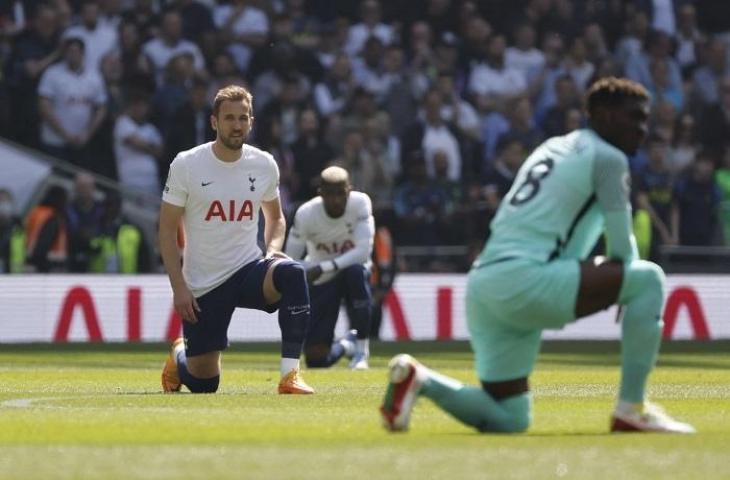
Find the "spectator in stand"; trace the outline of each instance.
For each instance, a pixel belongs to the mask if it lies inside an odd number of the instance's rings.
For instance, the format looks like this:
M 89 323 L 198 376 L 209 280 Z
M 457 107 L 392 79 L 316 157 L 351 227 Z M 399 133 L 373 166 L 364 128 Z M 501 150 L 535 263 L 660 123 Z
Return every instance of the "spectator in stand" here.
M 285 10 L 291 18 L 294 35 L 292 41 L 299 47 L 312 51 L 316 51 L 320 43 L 320 33 L 322 29 L 322 21 L 316 16 L 309 13 L 306 0 L 287 0 Z
M 652 130 L 663 138 L 668 140 L 674 138 L 674 133 L 677 123 L 678 112 L 671 101 L 663 100 L 653 106 L 651 119 L 653 123 Z
M 703 65 L 699 66 L 693 73 L 692 82 L 693 95 L 702 107 L 717 103 L 721 101 L 720 94 L 720 85 L 724 77 L 730 76 L 730 63 L 727 58 L 727 45 L 721 40 L 716 38 L 709 41 L 705 47 L 703 56 L 704 60 Z
M 177 152 L 185 151 L 214 139 L 216 134 L 212 129 L 210 121 L 211 109 L 208 97 L 207 83 L 201 79 L 195 79 L 188 93 L 188 98 L 175 112 L 173 116 L 175 120 L 171 125 L 168 135 L 165 140 L 167 159 L 171 160 Z M 168 169 L 163 167 L 163 171 Z
M 586 55 L 589 61 L 595 66 L 596 66 L 604 60 L 612 55 L 608 47 L 607 41 L 605 37 L 603 28 L 600 23 L 593 22 L 585 25 L 583 32 L 583 38 L 587 53 Z
M 320 115 L 327 117 L 342 112 L 350 100 L 352 93 L 356 87 L 356 83 L 352 73 L 351 61 L 345 53 L 340 53 L 335 58 L 334 62 L 323 80 L 316 85 L 313 92 L 315 104 Z
M 409 33 L 407 49 L 408 67 L 418 82 L 413 85 L 416 89 L 414 93 L 418 98 L 422 95 L 428 87 L 433 71 L 436 67 L 435 62 L 436 60 L 433 45 L 433 35 L 429 24 L 421 21 L 412 23 Z
M 344 47 L 344 51 L 353 58 L 358 55 L 368 39 L 373 36 L 379 39 L 383 45 L 389 45 L 394 39 L 393 27 L 381 21 L 381 4 L 376 0 L 364 0 L 360 6 L 360 13 L 362 21 L 350 27 L 348 33 L 347 41 Z
M 547 138 L 568 133 L 566 130 L 566 120 L 569 111 L 580 107 L 580 95 L 572 77 L 568 75 L 563 75 L 556 80 L 555 85 L 556 103 L 548 109 L 542 121 L 542 128 Z
M 102 58 L 116 47 L 118 43 L 118 36 L 116 27 L 100 21 L 99 17 L 100 11 L 99 5 L 97 0 L 83 0 L 80 15 L 80 24 L 68 28 L 63 34 L 63 38 L 79 38 L 84 42 L 85 48 L 85 64 L 86 68 L 96 70 L 100 69 L 100 63 Z
M 116 192 L 108 192 L 104 200 L 103 209 L 104 214 L 101 219 L 98 232 L 91 241 L 92 253 L 89 264 L 89 271 L 96 273 L 117 273 L 128 274 L 147 273 L 151 271 L 149 249 L 141 230 L 123 215 L 121 198 Z
M 431 179 L 435 178 L 434 155 L 439 151 L 446 155 L 448 162 L 448 179 L 455 181 L 460 181 L 462 174 L 462 158 L 458 132 L 452 125 L 445 123 L 442 116 L 443 98 L 438 90 L 432 89 L 424 96 L 422 104 L 423 111 L 422 118 L 410 127 L 403 136 L 401 161 L 413 157 L 417 152 L 422 154 L 427 176 Z
M 383 99 L 381 104 L 383 109 L 387 113 L 395 136 L 400 136 L 405 128 L 417 114 L 417 104 L 415 80 L 413 74 L 406 68 L 404 51 L 400 46 L 392 45 L 386 48 L 383 63 L 386 87 Z
M 49 188 L 41 202 L 29 212 L 25 220 L 25 230 L 27 262 L 32 271 L 41 273 L 58 272 L 67 272 L 68 244 L 65 215 L 67 203 L 67 191 L 62 187 L 55 185 Z
M 127 21 L 123 21 L 119 27 L 119 43 L 116 47 L 116 54 L 120 59 L 122 66 L 122 83 L 126 86 L 132 88 L 138 88 L 152 91 L 155 87 L 155 75 L 154 68 L 149 57 L 142 52 L 142 38 L 137 24 Z
M 302 76 L 291 75 L 284 78 L 282 87 L 278 95 L 261 110 L 258 120 L 263 129 L 268 129 L 268 124 L 274 120 L 278 121 L 281 127 L 282 142 L 287 145 L 292 145 L 296 140 L 298 136 L 298 120 L 301 112 L 305 107 L 304 99 L 306 96 L 302 86 Z
M 566 71 L 563 67 L 564 52 L 565 48 L 564 41 L 561 35 L 555 32 L 548 32 L 542 42 L 542 50 L 544 54 L 545 60 L 543 68 L 532 80 L 529 86 L 530 97 L 535 99 L 535 110 L 537 119 L 542 119 L 548 109 L 555 105 L 556 101 L 556 94 L 555 83 L 559 77 L 566 75 Z
M 572 40 L 568 54 L 563 62 L 563 67 L 566 73 L 572 77 L 580 92 L 584 92 L 589 85 L 589 82 L 593 77 L 595 70 L 595 66 L 591 63 L 587 57 L 587 51 L 583 37 L 577 37 Z
M 204 54 L 213 53 L 216 49 L 217 33 L 210 8 L 196 0 L 172 0 L 168 5 L 174 8 L 177 8 L 180 13 L 182 21 L 182 34 L 184 38 L 194 42 L 201 47 Z
M 252 4 L 256 3 L 248 0 L 233 0 L 229 3 L 218 5 L 213 12 L 213 19 L 216 26 L 221 32 L 222 39 L 228 46 L 228 50 L 233 57 L 238 69 L 246 71 L 254 51 L 265 45 L 269 32 L 269 20 L 265 12 Z
M 99 22 L 117 30 L 123 19 L 123 11 L 125 7 L 129 7 L 129 5 L 124 6 L 122 0 L 99 0 Z
M 436 182 L 427 176 L 425 162 L 417 157 L 417 152 L 413 152 L 414 157 L 407 160 L 407 174 L 406 181 L 395 189 L 394 196 L 394 211 L 397 221 L 393 234 L 395 238 L 399 238 L 399 244 L 408 245 L 437 245 L 441 243 L 438 232 L 449 203 L 449 196 Z
M 247 74 L 251 79 L 255 79 L 256 88 L 260 91 L 262 82 L 273 83 L 273 88 L 268 89 L 268 92 L 280 87 L 281 78 L 288 75 L 298 74 L 306 79 L 304 91 L 309 96 L 311 85 L 322 79 L 324 73 L 322 67 L 314 53 L 297 45 L 293 40 L 294 36 L 293 22 L 288 14 L 280 13 L 273 18 L 271 29 L 266 45 L 258 48 L 254 53 L 248 68 Z M 257 103 L 263 106 L 271 96 L 270 92 L 265 98 L 259 94 L 256 95 Z
M 299 127 L 297 140 L 292 144 L 291 149 L 294 156 L 294 169 L 297 178 L 296 183 L 298 187 L 294 198 L 298 201 L 306 201 L 316 195 L 318 184 L 318 179 L 321 172 L 335 157 L 333 149 L 324 141 L 320 123 L 320 119 L 315 110 L 310 108 L 305 108 L 299 115 Z
M 37 88 L 41 77 L 45 70 L 59 58 L 61 53 L 58 43 L 58 23 L 56 17 L 56 10 L 49 4 L 41 3 L 36 6 L 27 28 L 19 33 L 16 37 L 4 70 L 6 85 L 8 89 L 8 109 L 12 114 L 13 121 L 8 126 L 12 138 L 21 143 L 35 148 L 39 146 L 38 130 L 34 127 L 40 123 Z
M 520 137 L 508 134 L 500 138 L 497 148 L 497 156 L 491 168 L 485 172 L 480 191 L 474 200 L 486 202 L 486 216 L 487 220 L 492 218 L 502 200 L 510 189 L 520 167 L 529 153 Z
M 187 101 L 189 93 L 189 87 L 196 77 L 194 69 L 194 58 L 188 53 L 180 53 L 171 58 L 165 72 L 164 84 L 157 89 L 152 97 L 152 121 L 165 138 L 169 137 L 170 132 L 176 121 L 175 114 Z
M 646 13 L 639 10 L 635 10 L 625 23 L 626 32 L 619 40 L 615 50 L 618 63 L 623 67 L 626 67 L 631 59 L 641 55 L 642 51 L 642 46 L 646 44 L 649 33 L 649 19 Z
M 351 131 L 346 134 L 342 154 L 334 160 L 333 164 L 343 167 L 350 172 L 353 187 L 359 191 L 368 191 L 374 203 L 381 204 L 387 203 L 390 199 L 390 193 L 394 180 L 390 170 L 391 166 L 388 156 L 387 146 L 383 143 L 376 133 L 378 127 L 376 118 L 370 118 L 362 131 Z
M 651 235 L 649 245 L 648 260 L 655 261 L 659 259 L 659 245 L 676 245 L 678 241 L 671 229 L 671 208 L 673 200 L 674 179 L 667 165 L 668 155 L 668 141 L 658 135 L 654 135 L 647 140 L 648 160 L 647 164 L 640 169 L 635 176 L 634 182 L 636 194 L 636 208 L 648 213 L 651 223 Z
M 216 94 L 219 90 L 229 85 L 236 85 L 245 86 L 246 82 L 241 74 L 238 70 L 231 54 L 226 51 L 219 51 L 213 57 L 211 64 L 212 74 L 209 82 L 207 97 L 212 104 Z
M 163 85 L 167 68 L 173 58 L 185 54 L 191 56 L 194 69 L 201 75 L 205 74 L 205 62 L 199 47 L 194 43 L 182 37 L 182 17 L 177 10 L 171 9 L 163 13 L 160 32 L 152 39 L 143 45 L 143 53 L 148 56 L 153 65 L 158 86 Z
M 535 123 L 533 119 L 532 107 L 527 97 L 520 97 L 512 101 L 509 106 L 509 129 L 501 135 L 508 135 L 520 138 L 529 153 L 542 142 L 545 137 L 543 132 Z
M 358 86 L 353 93 L 350 104 L 346 108 L 341 118 L 330 118 L 327 127 L 328 140 L 335 149 L 339 149 L 342 145 L 344 137 L 344 132 L 351 131 L 360 131 L 364 128 L 370 118 L 378 117 L 382 121 L 388 114 L 379 109 L 373 94 Z
M 161 16 L 157 8 L 157 3 L 153 0 L 134 0 L 134 7 L 123 16 L 124 21 L 132 23 L 136 25 L 140 34 L 141 41 L 146 42 L 159 34 L 161 21 Z
M 682 172 L 693 162 L 698 150 L 697 147 L 695 129 L 695 119 L 690 113 L 685 113 L 680 115 L 677 121 L 668 158 L 668 167 L 671 173 L 676 176 Z
M 373 94 L 377 103 L 382 104 L 388 88 L 387 75 L 383 68 L 384 45 L 377 37 L 373 36 L 366 40 L 359 56 L 353 59 L 353 76 L 357 85 Z
M 102 203 L 95 198 L 96 188 L 94 177 L 87 173 L 80 173 L 75 176 L 73 198 L 66 210 L 66 227 L 68 238 L 69 271 L 81 273 L 88 271 L 89 263 L 92 254 L 91 241 L 99 232 L 102 217 L 104 212 Z
M 674 237 L 679 239 L 680 245 L 697 246 L 706 246 L 714 244 L 717 232 L 717 208 L 722 198 L 721 192 L 714 179 L 714 160 L 707 152 L 703 152 L 698 155 L 689 171 L 682 176 L 677 182 L 674 193 L 674 202 L 672 206 L 672 232 Z
M 700 118 L 699 138 L 703 146 L 712 149 L 718 149 L 722 148 L 730 137 L 730 75 L 723 78 L 720 82 L 719 89 L 719 102 L 706 106 L 701 112 Z
M 696 65 L 698 50 L 701 44 L 705 42 L 705 37 L 699 30 L 697 25 L 696 12 L 695 6 L 690 3 L 685 3 L 679 7 L 677 29 L 674 39 L 676 46 L 675 58 L 684 76 L 689 75 Z
M 361 183 L 364 187 L 362 191 L 368 191 L 376 208 L 389 206 L 392 202 L 392 193 L 395 181 L 401 173 L 400 156 L 400 143 L 392 133 L 389 120 L 387 116 L 372 117 L 367 121 L 362 131 L 366 157 L 365 179 L 361 175 Z
M 715 181 L 719 188 L 722 196 L 721 202 L 719 206 L 719 216 L 723 235 L 724 245 L 730 246 L 730 143 L 726 143 L 723 154 L 723 159 L 721 167 L 717 169 L 715 176 Z
M 669 102 L 674 106 L 675 111 L 679 112 L 683 110 L 684 102 L 682 88 L 676 90 L 672 85 L 670 79 L 670 67 L 666 59 L 653 59 L 650 64 L 651 84 L 647 86 L 651 94 L 653 103 L 659 103 L 665 101 Z
M 651 88 L 652 84 L 651 66 L 654 61 L 665 61 L 669 70 L 668 77 L 668 84 L 666 88 L 675 91 L 681 91 L 682 87 L 682 80 L 679 67 L 671 55 L 672 47 L 672 38 L 666 33 L 662 31 L 652 30 L 647 37 L 644 43 L 642 51 L 629 57 L 625 66 L 625 73 L 627 77 L 642 84 L 647 88 Z
M 492 110 L 503 106 L 505 102 L 526 92 L 527 88 L 527 80 L 520 71 L 508 67 L 505 63 L 505 57 L 506 41 L 503 35 L 498 34 L 491 37 L 488 44 L 487 57 L 472 68 L 468 88 L 469 92 L 475 96 L 476 102 L 481 111 Z
M 444 101 L 441 113 L 442 117 L 448 124 L 456 126 L 461 135 L 466 138 L 476 141 L 481 141 L 480 122 L 478 114 L 475 108 L 468 102 L 463 99 L 459 94 L 455 84 L 455 76 L 449 71 L 440 71 L 435 83 L 435 87 L 441 94 Z
M 146 194 L 145 202 L 153 202 L 159 198 L 160 194 L 159 160 L 164 152 L 163 138 L 159 131 L 147 120 L 150 107 L 148 99 L 142 94 L 134 94 L 130 99 L 124 114 L 118 118 L 114 131 L 114 149 L 120 185 L 139 193 Z
M 97 70 L 86 68 L 84 64 L 84 42 L 76 38 L 68 38 L 63 43 L 63 61 L 48 68 L 43 74 L 38 88 L 39 104 L 42 119 L 41 128 L 41 142 L 47 153 L 80 166 L 87 166 L 86 146 L 101 125 L 106 114 L 106 95 L 102 81 Z
M 263 131 L 259 130 L 257 135 L 258 147 L 270 153 L 273 157 L 279 169 L 279 192 L 282 209 L 287 216 L 294 213 L 296 205 L 293 200 L 298 188 L 298 183 L 294 169 L 295 165 L 295 158 L 292 150 L 289 145 L 284 143 L 282 137 L 282 129 L 278 118 L 274 118 L 266 124 L 267 130 Z
M 0 273 L 23 273 L 25 270 L 26 254 L 25 243 L 25 234 L 22 223 L 16 214 L 16 208 L 12 194 L 9 189 L 0 188 Z
M 491 25 L 481 16 L 474 12 L 463 17 L 461 25 L 460 34 L 462 41 L 461 45 L 460 67 L 465 70 L 470 70 L 473 62 L 484 62 L 488 56 L 488 49 L 493 30 Z M 462 9 L 470 10 L 469 4 L 476 9 L 476 6 L 471 2 L 466 2 L 462 5 Z
M 541 71 L 545 63 L 544 55 L 540 50 L 535 47 L 536 39 L 536 34 L 533 27 L 530 23 L 526 22 L 517 25 L 513 32 L 514 46 L 508 47 L 505 54 L 505 63 L 506 67 L 520 72 L 523 78 L 529 82 L 532 77 Z

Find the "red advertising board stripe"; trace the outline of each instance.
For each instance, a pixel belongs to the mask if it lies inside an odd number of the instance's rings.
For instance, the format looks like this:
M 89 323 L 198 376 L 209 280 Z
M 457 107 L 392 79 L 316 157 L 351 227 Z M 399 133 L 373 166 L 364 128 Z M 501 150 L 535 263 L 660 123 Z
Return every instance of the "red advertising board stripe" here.
M 667 300 L 664 312 L 664 320 L 663 339 L 671 339 L 674 328 L 676 324 L 679 311 L 682 306 L 686 306 L 688 311 L 691 325 L 694 334 L 694 338 L 700 340 L 706 340 L 710 338 L 709 330 L 703 309 L 702 309 L 696 293 L 691 287 L 682 286 L 674 289 Z
M 127 316 L 128 320 L 127 325 L 127 333 L 129 341 L 137 342 L 141 340 L 141 289 L 137 287 L 131 287 L 127 293 Z
M 437 291 L 437 331 L 436 335 L 438 340 L 447 340 L 452 339 L 452 327 L 453 323 L 452 318 L 452 314 L 453 310 L 452 305 L 452 288 L 448 287 L 439 287 Z
M 90 341 L 103 341 L 96 310 L 93 299 L 89 292 L 85 287 L 79 286 L 75 286 L 70 289 L 65 298 L 57 324 L 57 328 L 54 337 L 54 342 L 67 342 L 74 310 L 77 306 L 81 307 L 84 319 L 88 332 Z
M 407 323 L 406 324 L 404 313 L 398 297 L 392 289 L 386 295 L 384 299 L 384 305 L 389 309 L 392 320 L 396 340 L 410 340 L 411 338 Z

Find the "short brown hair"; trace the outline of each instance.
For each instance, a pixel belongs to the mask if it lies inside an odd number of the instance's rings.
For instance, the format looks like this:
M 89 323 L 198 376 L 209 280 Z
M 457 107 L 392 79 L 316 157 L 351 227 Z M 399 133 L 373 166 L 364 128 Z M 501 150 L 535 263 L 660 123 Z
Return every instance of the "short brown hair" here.
M 634 81 L 625 78 L 609 77 L 605 77 L 600 79 L 593 83 L 586 94 L 586 108 L 590 116 L 597 108 L 604 107 L 616 107 L 622 104 L 625 100 L 629 99 L 648 100 L 650 97 L 649 93 L 644 86 Z
M 252 95 L 246 88 L 236 85 L 228 85 L 218 91 L 215 97 L 213 105 L 213 115 L 217 117 L 220 109 L 220 105 L 225 101 L 245 101 L 252 110 Z

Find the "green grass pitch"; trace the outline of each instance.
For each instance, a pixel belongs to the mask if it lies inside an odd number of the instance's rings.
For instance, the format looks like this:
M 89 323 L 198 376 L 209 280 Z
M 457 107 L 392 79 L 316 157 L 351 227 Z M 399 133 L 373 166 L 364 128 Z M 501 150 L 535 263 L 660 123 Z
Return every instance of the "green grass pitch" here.
M 618 380 L 618 344 L 614 342 L 546 342 L 531 383 L 535 396 L 535 421 L 528 433 L 517 435 L 483 435 L 466 428 L 422 398 L 414 410 L 410 433 L 389 435 L 381 427 L 377 408 L 384 390 L 387 359 L 401 351 L 415 355 L 427 365 L 466 382 L 475 383 L 469 348 L 465 342 L 437 343 L 374 344 L 371 371 L 351 372 L 342 364 L 328 370 L 305 371 L 305 379 L 318 390 L 315 396 L 277 396 L 275 390 L 278 377 L 277 344 L 237 344 L 225 353 L 221 388 L 216 395 L 160 394 L 159 376 L 166 349 L 164 345 L 0 345 L 0 479 L 186 479 L 437 479 L 498 478 L 649 479 L 730 478 L 730 341 L 701 343 L 679 342 L 665 344 L 650 386 L 650 396 L 678 418 L 694 424 L 700 433 L 693 436 L 628 434 L 611 435 L 606 432 Z

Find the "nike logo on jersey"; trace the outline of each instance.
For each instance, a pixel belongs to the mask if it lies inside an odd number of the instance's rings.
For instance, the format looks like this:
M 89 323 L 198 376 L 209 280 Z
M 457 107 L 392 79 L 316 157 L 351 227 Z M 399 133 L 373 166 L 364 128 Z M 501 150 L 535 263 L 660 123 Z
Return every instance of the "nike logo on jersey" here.
M 201 182 L 201 186 L 204 187 L 205 187 L 213 183 L 212 181 L 210 182 Z

